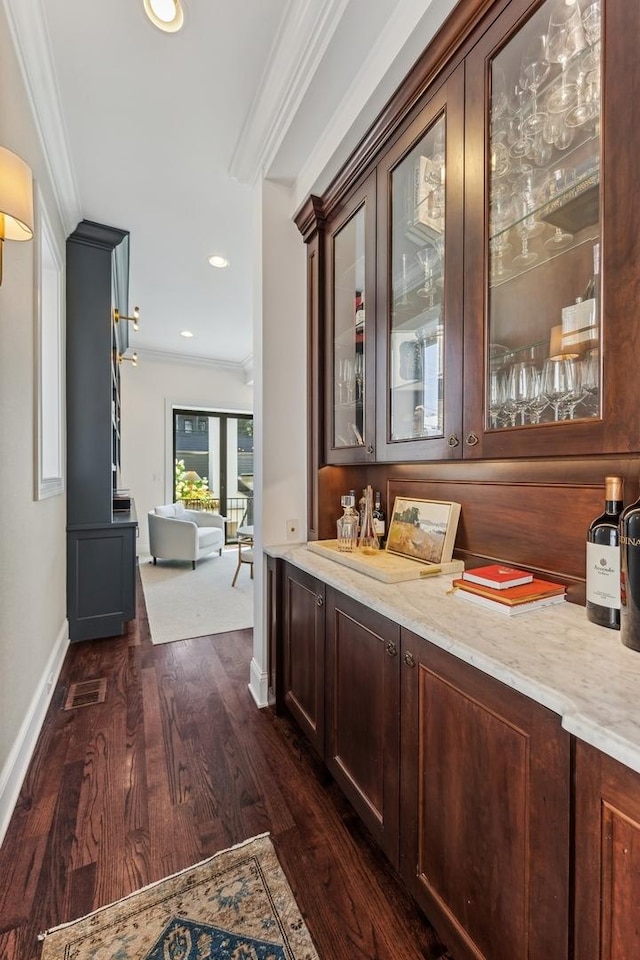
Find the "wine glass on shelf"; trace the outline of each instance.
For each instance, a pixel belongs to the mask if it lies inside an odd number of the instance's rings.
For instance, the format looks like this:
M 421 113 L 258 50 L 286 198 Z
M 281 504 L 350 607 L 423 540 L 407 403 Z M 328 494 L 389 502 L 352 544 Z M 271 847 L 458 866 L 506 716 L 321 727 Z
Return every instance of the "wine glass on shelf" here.
M 352 404 L 354 400 L 355 386 L 355 371 L 354 362 L 351 358 L 346 358 L 342 361 L 343 367 L 343 371 L 342 372 L 344 385 L 346 390 L 346 402 Z
M 585 37 L 590 49 L 583 61 L 583 69 L 588 70 L 599 69 L 600 65 L 601 18 L 601 0 L 595 0 L 590 5 L 585 8 L 582 14 L 582 21 Z
M 506 401 L 506 377 L 505 372 L 502 368 L 494 367 L 490 369 L 489 380 L 489 409 L 490 427 L 495 428 L 501 427 L 501 416 L 503 415 Z
M 598 68 L 594 68 L 586 72 L 583 68 L 578 74 L 576 83 L 577 93 L 576 104 L 567 111 L 564 120 L 567 128 L 582 127 L 598 117 L 600 112 L 600 85 Z
M 545 114 L 538 111 L 537 96 L 538 90 L 548 75 L 551 67 L 548 56 L 548 43 L 546 34 L 538 34 L 530 39 L 525 49 L 522 60 L 519 80 L 521 88 L 531 94 L 528 114 L 523 121 L 523 130 L 526 135 L 533 135 L 542 130 Z
M 433 244 L 429 244 L 417 252 L 416 256 L 421 266 L 423 273 L 423 279 L 422 286 L 418 288 L 417 292 L 418 296 L 425 298 L 429 298 L 429 306 L 433 306 L 434 299 L 435 273 L 439 258 L 439 252 Z
M 565 0 L 558 0 L 550 16 L 547 36 L 548 40 L 548 57 L 550 62 L 559 64 L 561 69 L 560 82 L 547 98 L 547 108 L 551 113 L 563 112 L 574 104 L 577 96 L 577 85 L 567 81 L 567 71 L 570 60 L 586 47 L 586 42 L 578 0 L 570 3 Z
M 550 200 L 563 194 L 575 184 L 575 172 L 573 168 L 569 167 L 559 167 L 552 171 L 548 180 L 548 194 Z M 552 252 L 559 251 L 569 246 L 574 239 L 573 234 L 565 230 L 560 226 L 556 226 L 552 235 L 546 239 L 544 243 L 546 248 Z
M 567 126 L 565 120 L 566 113 L 549 113 L 545 120 L 542 133 L 543 138 L 546 143 L 554 145 L 561 152 L 568 149 L 571 145 L 575 137 L 575 129 Z
M 597 348 L 592 348 L 585 356 L 582 361 L 582 383 L 584 391 L 583 403 L 586 411 L 589 416 L 597 416 L 599 405 L 599 382 L 600 378 L 599 361 L 599 352 Z
M 539 393 L 539 372 L 533 361 L 521 361 L 513 364 L 509 370 L 507 394 L 515 410 L 516 414 L 520 416 L 520 424 L 524 425 L 526 416 L 529 412 L 531 404 Z
M 543 367 L 542 376 L 542 393 L 552 407 L 554 412 L 553 420 L 558 421 L 564 419 L 563 403 L 570 397 L 575 387 L 576 377 L 575 355 L 561 355 L 546 359 Z
M 356 402 L 363 402 L 364 398 L 364 358 L 362 353 L 356 353 L 354 363 L 355 396 Z

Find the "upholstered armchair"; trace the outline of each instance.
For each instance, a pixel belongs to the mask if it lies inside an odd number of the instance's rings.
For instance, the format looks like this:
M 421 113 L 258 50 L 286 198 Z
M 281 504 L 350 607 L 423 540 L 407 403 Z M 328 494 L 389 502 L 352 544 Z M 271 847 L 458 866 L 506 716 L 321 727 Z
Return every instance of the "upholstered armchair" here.
M 191 560 L 194 571 L 197 560 L 216 551 L 221 555 L 225 540 L 225 528 L 226 518 L 218 514 L 202 511 L 187 510 L 181 502 L 158 506 L 148 513 L 149 546 L 154 565 L 158 559 Z

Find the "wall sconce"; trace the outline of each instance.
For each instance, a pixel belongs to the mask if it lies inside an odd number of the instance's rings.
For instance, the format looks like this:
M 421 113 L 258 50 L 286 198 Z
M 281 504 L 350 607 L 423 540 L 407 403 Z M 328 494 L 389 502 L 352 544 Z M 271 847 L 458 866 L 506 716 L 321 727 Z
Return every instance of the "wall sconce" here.
M 180 0 L 143 0 L 144 8 L 148 17 L 154 25 L 165 32 L 176 32 L 180 30 L 183 25 L 184 18 L 183 11 L 181 7 Z
M 31 169 L 21 158 L 4 147 L 0 147 L 0 285 L 2 281 L 2 254 L 5 239 L 21 241 L 31 240 L 33 236 L 33 190 Z
M 133 330 L 136 331 L 139 329 L 139 307 L 133 307 L 133 316 L 130 317 L 121 315 L 117 308 L 114 309 L 114 322 L 118 323 L 122 320 L 132 322 L 133 326 Z
M 122 362 L 127 361 L 132 363 L 132 366 L 137 366 L 137 353 L 135 352 L 130 356 L 126 356 L 123 354 L 118 354 L 118 361 L 120 365 Z

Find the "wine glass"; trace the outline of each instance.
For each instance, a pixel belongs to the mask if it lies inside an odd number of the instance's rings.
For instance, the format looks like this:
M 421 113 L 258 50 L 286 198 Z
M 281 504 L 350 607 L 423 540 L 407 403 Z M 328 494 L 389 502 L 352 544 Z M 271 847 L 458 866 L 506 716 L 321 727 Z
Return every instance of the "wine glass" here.
M 439 253 L 435 246 L 429 244 L 417 252 L 416 256 L 423 270 L 423 281 L 422 285 L 417 291 L 418 296 L 423 297 L 428 297 L 430 302 L 429 305 L 433 307 L 434 289 L 435 283 L 434 274 L 439 258 Z
M 533 361 L 521 361 L 513 364 L 509 371 L 507 391 L 508 396 L 515 409 L 516 413 L 520 415 L 520 424 L 524 425 L 526 415 L 529 411 L 531 403 L 539 393 L 539 372 Z
M 542 374 L 542 391 L 549 404 L 554 408 L 554 420 L 558 421 L 564 418 L 561 409 L 562 405 L 571 395 L 576 383 L 576 355 L 560 355 L 556 357 L 548 358 L 544 364 Z
M 586 42 L 578 0 L 573 3 L 568 3 L 564 0 L 559 0 L 550 16 L 548 30 L 548 58 L 550 62 L 559 64 L 561 68 L 560 82 L 547 99 L 547 109 L 552 112 L 563 112 L 574 104 L 577 94 L 576 84 L 567 83 L 567 69 L 570 59 L 586 47 Z
M 548 182 L 550 200 L 568 191 L 575 183 L 575 170 L 570 167 L 559 167 L 551 172 Z M 569 246 L 573 240 L 573 235 L 558 226 L 554 230 L 552 236 L 545 240 L 545 247 L 551 251 L 559 251 Z
M 599 359 L 599 352 L 597 347 L 587 352 L 581 363 L 582 363 L 582 384 L 584 391 L 583 402 L 587 413 L 591 416 L 597 416 L 598 412 L 599 378 L 600 380 Z
M 548 56 L 548 43 L 546 35 L 542 34 L 530 39 L 526 46 L 521 65 L 519 82 L 522 89 L 531 93 L 530 112 L 523 122 L 523 131 L 529 135 L 535 134 L 541 130 L 546 116 L 537 110 L 537 91 L 548 75 L 550 70 L 550 64 Z
M 582 21 L 585 37 L 590 49 L 583 62 L 583 68 L 587 70 L 599 69 L 600 63 L 601 16 L 601 0 L 594 0 L 584 11 L 582 15 Z
M 489 389 L 489 411 L 490 423 L 493 428 L 498 428 L 500 425 L 500 418 L 504 411 L 506 399 L 506 380 L 505 371 L 500 368 L 493 368 L 490 370 Z

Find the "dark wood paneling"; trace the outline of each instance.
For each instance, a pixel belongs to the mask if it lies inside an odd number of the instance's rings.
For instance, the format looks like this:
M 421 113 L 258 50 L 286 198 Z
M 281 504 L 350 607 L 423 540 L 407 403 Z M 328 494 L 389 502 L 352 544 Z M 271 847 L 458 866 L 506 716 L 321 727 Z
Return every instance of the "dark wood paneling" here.
M 569 894 L 569 799 L 570 771 L 569 737 L 561 728 L 558 716 L 403 629 L 401 774 L 402 876 L 460 960 L 566 960 Z
M 283 697 L 285 703 L 320 755 L 324 754 L 324 667 L 325 661 L 324 638 L 324 585 L 307 574 L 287 564 L 285 570 L 283 593 L 284 615 L 283 686 Z
M 578 740 L 576 747 L 576 788 L 575 851 L 576 868 L 575 957 L 580 960 L 636 960 L 640 955 L 640 908 L 638 897 L 640 886 L 640 775 Z
M 398 625 L 333 590 L 328 590 L 326 610 L 326 718 L 325 763 L 393 864 L 398 864 L 399 662 L 400 631 Z

